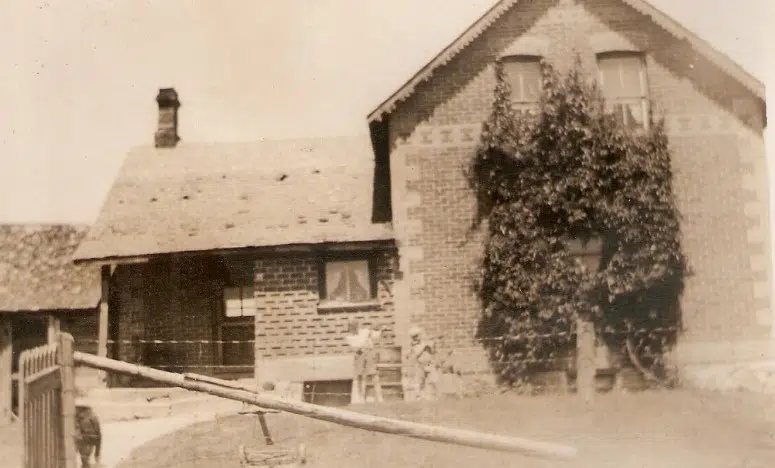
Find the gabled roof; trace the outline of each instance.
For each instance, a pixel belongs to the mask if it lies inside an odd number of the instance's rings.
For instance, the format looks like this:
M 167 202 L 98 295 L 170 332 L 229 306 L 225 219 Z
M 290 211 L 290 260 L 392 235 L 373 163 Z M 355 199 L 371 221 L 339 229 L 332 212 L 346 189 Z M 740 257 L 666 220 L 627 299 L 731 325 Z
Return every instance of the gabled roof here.
M 72 255 L 87 231 L 86 226 L 58 225 L 0 225 L 0 312 L 88 309 L 96 307 L 100 299 L 100 269 L 93 266 L 80 266 L 72 264 Z
M 109 193 L 96 222 L 76 253 L 75 261 L 104 260 L 171 253 L 286 245 L 385 240 L 393 239 L 391 224 L 372 224 L 374 159 L 370 136 L 214 144 L 181 144 L 172 149 L 140 148 L 129 154 Z
M 399 103 L 409 98 L 415 91 L 419 84 L 429 79 L 438 68 L 446 64 L 455 57 L 482 34 L 499 18 L 517 4 L 520 0 L 500 0 L 482 16 L 413 76 L 407 82 L 369 114 L 368 122 L 378 122 L 387 114 L 391 113 Z M 620 0 L 641 13 L 648 16 L 659 26 L 677 38 L 688 42 L 698 52 L 724 71 L 728 73 L 763 101 L 766 100 L 764 84 L 727 56 L 718 51 L 698 36 L 664 13 L 653 6 L 646 0 Z

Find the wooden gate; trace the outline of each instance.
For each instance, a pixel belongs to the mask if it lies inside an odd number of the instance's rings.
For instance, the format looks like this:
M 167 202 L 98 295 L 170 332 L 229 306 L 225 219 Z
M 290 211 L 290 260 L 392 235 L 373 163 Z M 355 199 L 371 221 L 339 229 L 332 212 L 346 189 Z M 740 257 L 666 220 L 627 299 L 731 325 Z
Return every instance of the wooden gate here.
M 74 421 L 74 394 L 72 337 L 63 333 L 56 344 L 42 346 L 24 351 L 19 359 L 19 409 L 23 435 L 24 452 L 22 468 L 75 468 Z

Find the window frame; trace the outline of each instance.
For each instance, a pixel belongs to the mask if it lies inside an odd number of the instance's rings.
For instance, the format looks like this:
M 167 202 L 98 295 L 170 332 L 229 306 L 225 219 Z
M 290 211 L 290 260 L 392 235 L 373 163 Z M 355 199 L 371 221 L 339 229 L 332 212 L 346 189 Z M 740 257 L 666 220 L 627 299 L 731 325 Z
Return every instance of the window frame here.
M 376 257 L 374 253 L 370 252 L 339 252 L 335 253 L 327 253 L 318 257 L 318 291 L 319 297 L 318 310 L 322 312 L 335 311 L 340 311 L 372 309 L 379 308 L 380 304 L 379 301 Z M 351 302 L 347 301 L 335 301 L 328 298 L 328 290 L 327 266 L 329 263 L 352 262 L 361 262 L 366 261 L 367 268 L 369 293 L 368 298 L 364 301 Z
M 253 275 L 253 267 L 254 259 L 250 257 L 235 257 L 228 260 L 220 284 L 220 296 L 218 301 L 219 305 L 216 318 L 218 343 L 216 361 L 222 365 L 233 366 L 227 371 L 229 375 L 244 375 L 251 372 L 255 362 L 255 343 L 250 344 L 244 343 L 238 344 L 225 342 L 234 339 L 235 333 L 239 336 L 245 333 L 245 338 L 237 338 L 237 340 L 255 340 L 255 327 L 258 316 L 257 305 L 255 298 L 256 286 Z M 247 297 L 245 290 L 251 290 L 253 304 L 252 315 L 227 316 L 227 290 L 240 289 L 240 304 L 244 312 L 244 302 Z M 236 360 L 232 359 L 235 351 L 226 350 L 230 347 L 236 347 L 239 356 Z M 253 352 L 245 352 L 244 359 L 240 349 L 249 347 Z
M 222 288 L 223 318 L 226 321 L 237 321 L 245 319 L 254 319 L 256 315 L 255 292 L 255 285 L 252 284 L 248 285 L 226 285 Z M 240 292 L 239 297 L 242 314 L 237 316 L 228 316 L 228 300 L 226 296 L 228 290 L 234 290 L 239 288 Z M 253 304 L 252 313 L 248 315 L 244 314 L 245 308 L 244 304 L 248 296 L 245 295 L 244 290 L 250 290 L 250 299 Z
M 511 89 L 511 104 L 516 113 L 522 114 L 526 113 L 529 114 L 537 112 L 539 105 L 543 85 L 541 73 L 541 61 L 543 57 L 539 55 L 527 54 L 516 54 L 503 56 L 499 58 L 504 73 Z M 516 99 L 516 95 L 513 84 L 513 80 L 509 76 L 508 64 L 515 64 L 513 63 L 526 64 L 534 64 L 538 67 L 539 77 L 537 96 L 535 101 L 524 100 L 525 90 L 524 76 L 520 75 L 520 99 Z
M 596 61 L 598 69 L 598 81 L 603 98 L 604 109 L 607 114 L 612 115 L 620 121 L 622 127 L 630 131 L 641 132 L 647 131 L 650 127 L 649 115 L 650 113 L 650 88 L 648 76 L 647 62 L 645 53 L 639 51 L 623 50 L 615 50 L 611 51 L 600 52 L 596 54 Z M 638 73 L 640 87 L 639 96 L 623 96 L 615 98 L 607 98 L 605 90 L 605 74 L 601 62 L 608 60 L 615 60 L 617 59 L 636 59 L 639 64 Z M 613 109 L 609 110 L 609 103 L 614 105 L 619 104 L 628 106 L 636 101 L 638 101 L 642 125 L 632 126 L 628 125 L 624 118 L 621 119 Z

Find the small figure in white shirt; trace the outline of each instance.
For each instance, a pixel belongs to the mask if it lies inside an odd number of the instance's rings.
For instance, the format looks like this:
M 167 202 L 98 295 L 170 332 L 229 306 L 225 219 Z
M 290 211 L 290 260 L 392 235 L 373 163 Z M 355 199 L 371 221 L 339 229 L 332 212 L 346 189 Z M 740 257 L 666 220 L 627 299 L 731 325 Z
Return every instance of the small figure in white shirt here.
M 438 377 L 438 370 L 435 346 L 433 341 L 426 339 L 424 331 L 419 326 L 412 326 L 409 331 L 410 342 L 406 357 L 404 361 L 405 389 L 410 399 L 422 399 L 431 400 L 436 398 Z
M 385 327 L 375 330 L 360 326 L 359 322 L 353 319 L 348 322 L 348 333 L 345 339 L 347 343 L 354 351 L 354 380 L 352 400 L 355 403 L 360 403 L 365 401 L 366 391 L 366 381 L 369 377 L 374 388 L 375 398 L 378 403 L 383 401 L 381 385 L 378 370 L 378 363 L 379 357 L 375 349 L 375 341 L 380 338 Z

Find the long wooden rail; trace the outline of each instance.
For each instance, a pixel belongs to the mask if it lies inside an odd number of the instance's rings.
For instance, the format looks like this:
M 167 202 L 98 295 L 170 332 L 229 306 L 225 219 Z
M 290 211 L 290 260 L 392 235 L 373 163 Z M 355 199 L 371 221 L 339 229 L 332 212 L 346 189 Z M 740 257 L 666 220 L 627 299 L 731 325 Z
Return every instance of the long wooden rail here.
M 74 362 L 90 367 L 111 372 L 133 375 L 165 384 L 259 406 L 265 408 L 278 410 L 351 427 L 420 439 L 484 449 L 516 453 L 536 457 L 558 459 L 570 459 L 576 457 L 576 449 L 568 446 L 488 433 L 450 428 L 364 414 L 339 408 L 321 406 L 303 402 L 291 401 L 247 390 L 227 388 L 197 379 L 188 379 L 183 375 L 119 361 L 80 352 L 74 352 Z

